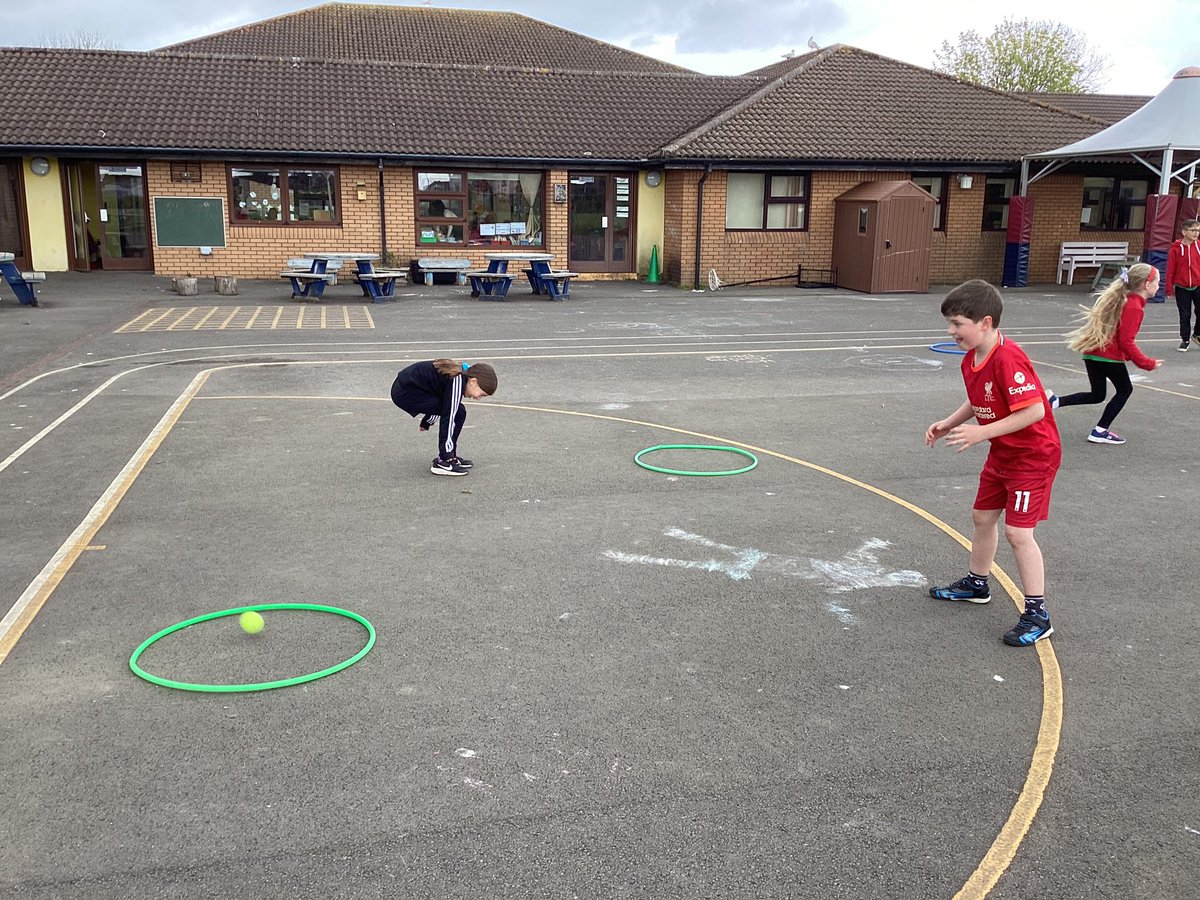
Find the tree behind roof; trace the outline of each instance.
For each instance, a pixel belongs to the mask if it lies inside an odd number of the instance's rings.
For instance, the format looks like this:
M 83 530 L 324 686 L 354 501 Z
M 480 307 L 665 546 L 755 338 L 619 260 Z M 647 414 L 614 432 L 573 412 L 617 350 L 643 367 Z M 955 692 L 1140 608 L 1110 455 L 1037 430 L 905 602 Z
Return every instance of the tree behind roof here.
M 973 30 L 960 33 L 956 45 L 944 40 L 940 51 L 935 51 L 934 69 L 974 83 L 1006 91 L 1027 92 L 1095 92 L 1105 83 L 1109 60 L 1091 48 L 1082 34 L 1059 22 L 1004 19 L 985 39 Z

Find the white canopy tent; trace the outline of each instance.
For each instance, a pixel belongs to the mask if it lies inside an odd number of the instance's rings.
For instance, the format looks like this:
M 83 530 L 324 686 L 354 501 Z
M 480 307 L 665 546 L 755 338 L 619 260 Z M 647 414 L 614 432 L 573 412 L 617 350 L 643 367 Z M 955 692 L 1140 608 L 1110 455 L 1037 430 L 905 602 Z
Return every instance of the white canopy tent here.
M 1200 67 L 1188 67 L 1179 71 L 1160 93 L 1135 112 L 1105 129 L 1085 139 L 1055 150 L 1022 157 L 1020 195 L 1026 196 L 1028 185 L 1073 161 L 1085 158 L 1110 158 L 1116 156 L 1131 156 L 1156 174 L 1159 180 L 1158 194 L 1167 194 L 1173 178 L 1185 184 L 1185 197 L 1196 182 L 1196 171 L 1200 156 Z M 1030 163 L 1045 163 L 1031 178 Z

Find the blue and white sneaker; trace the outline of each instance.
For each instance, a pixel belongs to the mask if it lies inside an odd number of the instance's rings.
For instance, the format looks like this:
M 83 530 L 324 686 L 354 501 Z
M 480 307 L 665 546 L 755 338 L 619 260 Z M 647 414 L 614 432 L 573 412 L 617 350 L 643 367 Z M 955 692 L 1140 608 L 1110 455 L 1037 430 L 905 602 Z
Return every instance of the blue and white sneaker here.
M 1089 442 L 1116 445 L 1120 445 L 1125 443 L 1125 439 L 1112 431 L 1095 426 L 1089 434 L 1087 439 Z
M 933 587 L 928 591 L 931 597 L 943 600 L 958 600 L 978 604 L 987 604 L 991 598 L 989 583 L 985 583 L 982 588 L 977 588 L 968 577 L 964 577 L 946 587 Z
M 1029 646 L 1050 636 L 1054 631 L 1048 616 L 1040 616 L 1026 613 L 1021 615 L 1017 624 L 1003 636 L 1003 642 L 1011 646 Z
M 1059 397 L 1050 389 L 1046 387 L 1045 392 L 1046 397 L 1051 409 L 1059 409 Z

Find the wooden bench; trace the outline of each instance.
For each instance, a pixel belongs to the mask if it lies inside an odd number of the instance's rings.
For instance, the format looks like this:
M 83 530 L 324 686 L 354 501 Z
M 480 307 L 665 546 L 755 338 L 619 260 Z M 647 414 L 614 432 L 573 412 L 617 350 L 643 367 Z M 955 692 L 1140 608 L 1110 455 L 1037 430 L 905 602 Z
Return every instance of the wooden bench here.
M 1093 288 L 1107 267 L 1118 268 L 1136 263 L 1138 258 L 1129 256 L 1128 242 L 1115 242 L 1082 241 L 1078 242 L 1062 242 L 1057 273 L 1057 283 L 1062 284 L 1063 274 L 1067 273 L 1067 285 L 1072 284 L 1076 268 L 1099 267 L 1093 282 Z
M 327 284 L 334 283 L 336 277 L 334 273 L 314 273 L 308 270 L 291 269 L 280 273 L 279 277 L 289 280 L 292 288 L 292 299 L 311 299 L 315 301 L 320 299 Z
M 417 267 L 424 279 L 424 283 L 428 286 L 433 286 L 433 273 L 442 272 L 454 273 L 458 284 L 464 286 L 467 282 L 467 275 L 471 265 L 470 260 L 465 258 L 419 258 L 417 262 Z
M 38 282 L 43 282 L 47 279 L 45 273 L 32 271 L 22 272 L 16 269 L 13 254 L 5 253 L 0 253 L 0 271 L 16 295 L 20 304 L 24 305 L 37 306 L 36 292 L 32 284 Z
M 486 299 L 499 300 L 505 299 L 515 276 L 513 273 L 484 270 L 469 270 L 462 273 L 470 280 L 472 297 L 485 297 Z

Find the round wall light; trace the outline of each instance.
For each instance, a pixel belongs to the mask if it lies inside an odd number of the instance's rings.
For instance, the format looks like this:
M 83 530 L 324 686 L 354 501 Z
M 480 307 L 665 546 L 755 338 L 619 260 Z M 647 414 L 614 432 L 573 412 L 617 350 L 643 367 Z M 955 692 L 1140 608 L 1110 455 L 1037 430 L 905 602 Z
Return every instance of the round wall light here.
M 656 170 L 646 172 L 644 177 L 645 183 L 650 187 L 656 187 L 661 183 L 662 173 Z
M 43 176 L 49 173 L 51 167 L 49 161 L 43 157 L 36 157 L 30 160 L 30 169 L 36 176 Z

